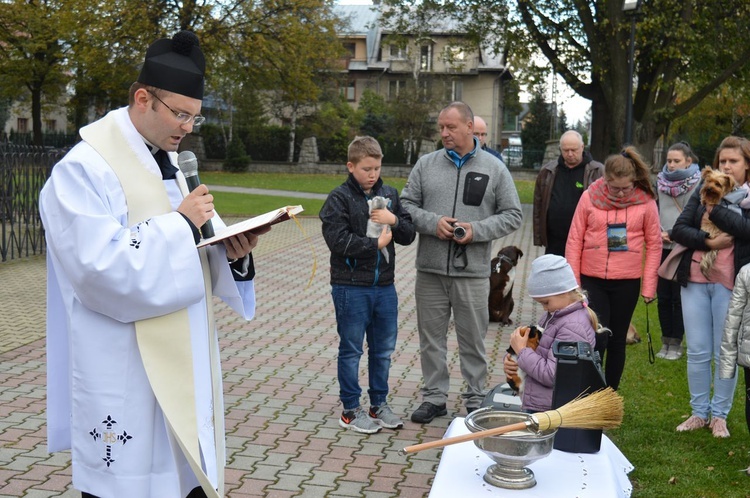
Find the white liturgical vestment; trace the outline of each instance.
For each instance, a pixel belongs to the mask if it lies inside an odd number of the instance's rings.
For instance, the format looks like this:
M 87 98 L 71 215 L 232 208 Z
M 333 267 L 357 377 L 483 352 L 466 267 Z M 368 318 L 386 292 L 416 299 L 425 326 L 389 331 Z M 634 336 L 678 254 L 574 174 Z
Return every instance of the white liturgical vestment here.
M 206 288 L 199 255 L 188 222 L 175 210 L 184 197 L 176 180 L 161 180 L 173 211 L 129 225 L 127 197 L 115 172 L 87 141 L 80 142 L 56 165 L 40 195 L 40 209 L 48 246 L 47 322 L 48 392 L 48 440 L 50 452 L 72 448 L 74 487 L 104 498 L 137 497 L 182 498 L 200 484 L 170 430 L 149 382 L 136 338 L 135 323 L 187 309 L 198 434 L 204 472 L 216 489 L 219 481 L 217 459 L 225 460 L 225 454 L 217 454 L 214 435 L 210 348 L 218 348 L 214 323 L 208 323 Z M 222 244 L 207 247 L 212 292 L 246 319 L 251 319 L 255 310 L 254 281 L 234 281 Z M 104 117 L 113 121 L 136 161 L 126 167 L 142 168 L 161 179 L 161 173 L 149 149 L 131 122 L 125 107 Z M 224 226 L 217 215 L 212 220 L 216 230 Z M 162 353 L 167 357 L 172 353 L 167 346 Z M 169 153 L 174 164 L 177 154 Z M 212 366 L 218 370 L 218 357 Z

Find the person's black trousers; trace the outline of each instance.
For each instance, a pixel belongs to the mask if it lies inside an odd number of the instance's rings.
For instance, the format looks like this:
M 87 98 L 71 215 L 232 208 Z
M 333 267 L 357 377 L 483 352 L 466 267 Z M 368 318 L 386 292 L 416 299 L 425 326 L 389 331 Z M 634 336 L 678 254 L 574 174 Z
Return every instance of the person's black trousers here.
M 188 494 L 186 498 L 207 498 L 205 493 L 201 487 L 196 487 Z M 82 498 L 99 498 L 94 495 L 84 492 L 82 494 Z

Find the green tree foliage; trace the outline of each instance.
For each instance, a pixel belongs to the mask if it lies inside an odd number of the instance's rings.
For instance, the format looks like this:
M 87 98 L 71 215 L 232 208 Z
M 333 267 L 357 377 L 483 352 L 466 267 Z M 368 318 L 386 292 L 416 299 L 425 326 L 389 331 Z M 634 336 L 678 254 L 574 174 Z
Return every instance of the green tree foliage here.
M 594 157 L 604 157 L 621 146 L 624 138 L 628 82 L 628 56 L 631 21 L 622 11 L 622 1 L 596 0 L 468 0 L 464 2 L 420 2 L 423 8 L 440 11 L 442 15 L 465 20 L 466 29 L 480 40 L 489 36 L 496 40 L 496 50 L 507 54 L 518 73 L 523 72 L 533 55 L 541 53 L 553 68 L 577 94 L 592 101 L 592 126 L 591 149 Z M 658 137 L 666 132 L 671 121 L 690 112 L 708 95 L 750 61 L 750 32 L 746 25 L 750 10 L 750 3 L 745 0 L 646 0 L 637 21 L 635 67 L 634 118 L 634 141 L 648 159 Z M 685 80 L 693 85 L 690 92 L 677 99 L 677 87 Z M 405 0 L 383 0 L 400 8 L 412 3 Z
M 343 53 L 343 48 L 337 37 L 338 20 L 333 14 L 334 0 L 269 0 L 262 2 L 239 2 L 234 9 L 226 9 L 227 20 L 219 37 L 225 41 L 220 58 L 221 62 L 219 78 L 222 83 L 219 89 L 230 108 L 238 93 L 259 92 L 264 98 L 265 109 L 290 128 L 288 161 L 293 159 L 295 137 L 299 120 L 314 111 L 324 87 L 332 85 L 331 78 L 339 74 L 332 70 Z M 242 83 L 238 86 L 226 85 L 230 81 L 235 82 L 239 79 Z
M 337 97 L 331 101 L 323 102 L 317 111 L 305 118 L 301 124 L 300 128 L 305 136 L 316 136 L 319 156 L 322 161 L 346 161 L 348 146 L 359 128 L 361 114 L 356 113 L 343 98 Z
M 57 104 L 68 80 L 68 75 L 64 72 L 62 62 L 67 55 L 67 48 L 59 36 L 64 27 L 66 3 L 62 1 L 29 2 L 22 0 L 3 1 L 0 10 L 0 96 L 21 102 L 31 108 L 33 139 L 34 145 L 42 145 L 42 108 L 45 103 Z
M 280 121 L 291 124 L 292 138 L 297 115 L 306 115 L 314 109 L 323 88 L 334 86 L 327 78 L 337 72 L 329 70 L 338 59 L 342 47 L 336 36 L 336 19 L 332 14 L 333 0 L 270 0 L 259 2 L 200 0 L 112 0 L 104 3 L 94 0 L 49 0 L 30 2 L 26 0 L 5 0 L 0 11 L 0 94 L 16 101 L 28 101 L 34 117 L 34 133 L 41 135 L 41 105 L 45 102 L 56 102 L 66 89 L 72 89 L 71 116 L 76 128 L 114 108 L 126 104 L 129 85 L 136 79 L 145 49 L 157 37 L 169 37 L 180 29 L 189 29 L 198 33 L 207 62 L 207 92 L 218 98 L 216 119 L 226 126 L 223 136 L 227 143 L 231 138 L 235 104 L 256 112 L 256 116 L 273 109 Z M 268 101 L 261 101 L 259 97 L 272 95 Z
M 545 101 L 544 91 L 544 87 L 540 85 L 534 90 L 529 106 L 529 116 L 521 133 L 521 136 L 524 149 L 524 167 L 535 167 L 537 162 L 541 162 L 546 145 L 547 140 L 553 138 L 550 133 L 553 114 L 551 111 L 550 104 Z
M 245 172 L 250 161 L 250 157 L 247 155 L 244 144 L 240 138 L 235 136 L 229 143 L 227 150 L 226 158 L 223 164 L 223 170 L 230 172 Z
M 688 142 L 699 157 L 701 165 L 711 164 L 713 160 L 715 151 L 722 139 L 729 135 L 750 137 L 750 89 L 742 78 L 732 78 L 726 85 L 715 91 L 699 104 L 693 112 L 675 120 L 670 129 L 669 138 L 665 144 L 660 163 L 665 161 L 668 146 L 678 141 L 684 140 Z

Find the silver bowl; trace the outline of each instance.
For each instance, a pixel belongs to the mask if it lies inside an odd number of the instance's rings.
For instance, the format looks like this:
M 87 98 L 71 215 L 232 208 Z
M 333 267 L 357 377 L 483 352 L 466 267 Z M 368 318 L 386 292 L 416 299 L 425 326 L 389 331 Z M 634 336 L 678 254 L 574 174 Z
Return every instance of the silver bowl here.
M 536 461 L 549 455 L 552 450 L 556 429 L 550 429 L 543 431 L 535 431 L 529 428 L 500 435 L 473 440 L 477 447 L 490 457 L 495 463 L 488 468 L 484 475 L 484 480 L 491 485 L 508 489 L 526 489 L 536 485 L 534 474 L 527 466 Z M 531 415 L 518 412 L 498 411 L 491 407 L 486 407 L 474 411 L 466 417 L 465 422 L 469 430 L 473 432 L 494 428 L 531 420 Z

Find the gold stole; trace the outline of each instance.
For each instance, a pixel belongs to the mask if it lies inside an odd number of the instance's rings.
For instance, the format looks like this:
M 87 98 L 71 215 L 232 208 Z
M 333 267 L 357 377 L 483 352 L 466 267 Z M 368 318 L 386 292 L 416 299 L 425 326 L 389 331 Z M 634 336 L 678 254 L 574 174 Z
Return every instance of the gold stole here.
M 208 497 L 215 498 L 223 497 L 225 459 L 224 422 L 221 399 L 221 376 L 216 367 L 219 353 L 216 347 L 210 272 L 205 248 L 200 253 L 205 285 L 209 336 L 209 346 L 212 374 L 212 392 L 219 492 L 217 493 L 201 466 L 201 461 L 196 410 L 194 374 L 188 311 L 184 309 L 165 315 L 135 322 L 136 337 L 140 353 L 151 387 L 162 410 L 169 428 Z M 116 174 L 124 191 L 128 208 L 128 224 L 132 226 L 147 219 L 173 211 L 162 180 L 145 168 L 127 142 L 112 113 L 81 129 L 80 136 L 101 155 Z M 188 192 L 185 182 L 181 177 L 180 186 L 184 196 Z

